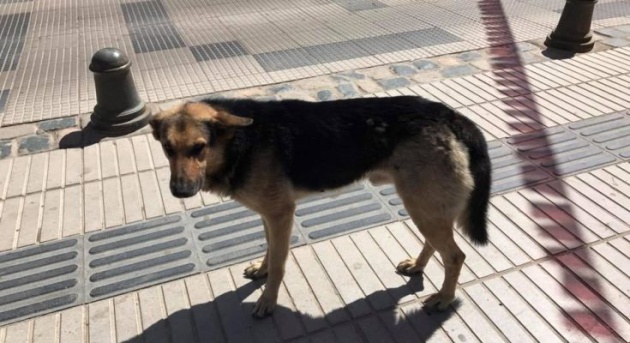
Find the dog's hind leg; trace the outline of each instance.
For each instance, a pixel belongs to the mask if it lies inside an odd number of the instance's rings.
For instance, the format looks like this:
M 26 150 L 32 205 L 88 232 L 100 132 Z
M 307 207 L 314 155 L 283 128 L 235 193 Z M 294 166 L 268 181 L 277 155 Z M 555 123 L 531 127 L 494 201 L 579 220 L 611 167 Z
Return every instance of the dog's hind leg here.
M 406 200 L 405 206 L 414 223 L 418 228 L 425 238 L 425 244 L 420 254 L 415 260 L 411 259 L 403 261 L 398 265 L 397 269 L 404 274 L 410 274 L 422 272 L 428 261 L 435 251 L 439 253 L 442 259 L 445 270 L 444 280 L 441 288 L 438 293 L 431 295 L 425 302 L 425 306 L 441 310 L 445 310 L 454 299 L 458 279 L 465 259 L 465 255 L 459 248 L 454 240 L 454 234 L 453 230 L 454 220 L 450 218 L 436 218 L 430 213 L 416 207 L 413 201 Z
M 445 268 L 445 275 L 442 287 L 438 292 L 427 299 L 425 303 L 427 307 L 434 307 L 440 310 L 445 310 L 454 299 L 456 286 L 460 272 L 464 262 L 465 256 L 454 240 L 454 229 L 455 221 L 465 207 L 467 187 L 463 185 L 458 185 L 457 179 L 445 178 L 441 181 L 424 182 L 415 177 L 416 173 L 408 173 L 402 172 L 397 179 L 396 188 L 411 219 L 425 238 L 425 243 L 422 251 L 417 258 L 403 261 L 397 267 L 398 271 L 405 274 L 421 273 L 435 251 L 440 254 Z
M 254 307 L 252 314 L 257 317 L 263 317 L 271 313 L 275 309 L 279 290 L 285 271 L 285 265 L 288 255 L 290 247 L 290 239 L 293 222 L 293 213 L 295 208 L 295 204 L 285 204 L 281 213 L 269 214 L 263 214 L 264 220 L 267 224 L 268 244 L 269 245 L 266 260 L 268 264 L 267 271 L 268 273 L 265 287 L 261 296 Z

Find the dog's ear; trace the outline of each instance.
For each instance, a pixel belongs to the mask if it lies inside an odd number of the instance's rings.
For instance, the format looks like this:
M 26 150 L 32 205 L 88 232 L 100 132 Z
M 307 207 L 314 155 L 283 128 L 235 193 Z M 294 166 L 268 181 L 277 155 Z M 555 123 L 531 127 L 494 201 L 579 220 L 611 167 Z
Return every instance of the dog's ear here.
M 163 120 L 163 116 L 162 113 L 157 113 L 159 114 L 154 114 L 150 120 L 149 123 L 152 129 L 152 134 L 155 139 L 159 141 L 160 140 L 161 128 Z
M 222 110 L 218 110 L 216 118 L 217 122 L 225 126 L 248 126 L 253 123 L 253 119 L 244 117 L 236 116 Z
M 216 109 L 205 103 L 199 102 L 194 102 L 186 104 L 186 112 L 194 118 L 198 120 L 219 124 L 226 127 L 244 126 L 248 126 L 253 123 L 253 119 L 234 115 L 222 109 Z

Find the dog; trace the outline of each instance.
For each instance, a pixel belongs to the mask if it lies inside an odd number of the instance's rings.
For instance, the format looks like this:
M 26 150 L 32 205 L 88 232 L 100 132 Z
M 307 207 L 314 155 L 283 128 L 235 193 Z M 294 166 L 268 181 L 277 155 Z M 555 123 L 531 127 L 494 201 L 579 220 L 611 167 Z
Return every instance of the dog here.
M 261 215 L 268 247 L 263 261 L 254 262 L 244 270 L 244 276 L 253 279 L 267 277 L 264 289 L 253 310 L 253 316 L 264 317 L 274 310 L 285 270 L 296 200 L 312 193 L 335 189 L 365 178 L 375 185 L 393 183 L 410 217 L 425 238 L 425 243 L 418 257 L 401 261 L 395 269 L 406 276 L 421 273 L 436 250 L 440 255 L 446 270 L 442 288 L 424 301 L 425 307 L 445 310 L 454 299 L 457 282 L 465 257 L 454 240 L 454 226 L 458 225 L 474 244 L 483 245 L 488 241 L 486 222 L 491 182 L 491 164 L 484 135 L 471 120 L 443 104 L 411 95 L 386 98 L 364 98 L 314 102 L 294 100 L 260 101 L 245 99 L 207 99 L 179 104 L 154 115 L 150 121 L 153 135 L 161 144 L 170 164 L 170 189 L 175 198 L 191 197 L 200 191 L 207 191 L 232 198 Z

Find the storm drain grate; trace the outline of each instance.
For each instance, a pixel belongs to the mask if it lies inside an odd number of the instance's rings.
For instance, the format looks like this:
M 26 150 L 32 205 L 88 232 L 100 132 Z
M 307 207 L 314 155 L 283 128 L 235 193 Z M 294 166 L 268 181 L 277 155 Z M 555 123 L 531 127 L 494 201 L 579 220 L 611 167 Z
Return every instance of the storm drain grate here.
M 184 276 L 200 270 L 198 261 L 194 253 L 194 246 L 191 235 L 185 230 L 184 215 L 174 215 L 114 229 L 109 229 L 88 235 L 85 240 L 86 258 L 86 273 L 87 295 L 92 299 L 115 295 L 153 284 Z
M 81 239 L 73 238 L 23 249 L 0 255 L 0 323 L 5 323 L 33 315 L 40 315 L 83 303 L 83 252 Z
M 609 152 L 623 159 L 630 159 L 630 116 L 626 113 L 617 113 L 608 115 L 602 116 L 574 123 L 568 125 L 568 128 L 577 132 L 582 137 L 599 146 Z
M 507 143 L 520 153 L 524 155 L 537 165 L 542 167 L 556 176 L 562 176 L 582 172 L 611 163 L 616 161 L 615 157 L 603 151 L 599 148 L 578 137 L 575 133 L 571 132 L 560 126 L 516 136 L 506 139 Z
M 215 269 L 225 265 L 263 255 L 267 248 L 263 224 L 259 215 L 236 202 L 229 202 L 191 212 L 190 214 L 197 251 L 207 267 Z M 304 240 L 300 232 L 294 229 L 291 238 L 291 246 L 304 245 Z

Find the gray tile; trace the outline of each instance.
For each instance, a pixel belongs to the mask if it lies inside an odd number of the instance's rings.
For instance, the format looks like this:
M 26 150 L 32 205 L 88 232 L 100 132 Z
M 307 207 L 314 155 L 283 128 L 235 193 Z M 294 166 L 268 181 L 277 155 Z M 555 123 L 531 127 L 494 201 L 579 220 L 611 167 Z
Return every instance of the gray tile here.
M 352 41 L 332 43 L 306 47 L 304 49 L 307 53 L 317 59 L 321 63 L 325 63 L 368 56 L 370 54 Z
M 81 304 L 84 300 L 83 293 L 83 255 L 81 238 L 72 238 L 22 249 L 0 255 L 0 309 L 0 321 L 2 325 L 30 316 L 39 315 Z
M 91 301 L 97 299 L 131 291 L 149 285 L 163 282 L 187 275 L 200 270 L 198 260 L 194 252 L 194 245 L 189 232 L 185 230 L 185 218 L 182 214 L 165 217 L 95 233 L 85 235 L 86 263 L 86 294 Z
M 190 47 L 191 52 L 197 61 L 204 61 L 247 55 L 249 54 L 246 48 L 238 41 L 229 41 L 225 42 L 214 43 Z
M 517 155 L 516 153 L 501 142 L 497 140 L 488 143 L 488 148 L 492 163 L 492 184 L 491 193 L 502 193 L 516 189 L 525 186 L 551 180 L 551 176 L 528 161 L 522 156 Z
M 25 37 L 30 21 L 30 13 L 20 13 L 16 14 L 0 15 L 0 40 L 2 40 L 2 44 L 0 50 L 0 71 L 6 71 L 15 70 L 18 64 L 21 53 L 24 45 Z
M 600 167 L 612 163 L 616 161 L 615 157 L 603 151 L 599 148 L 577 137 L 578 136 L 562 127 L 556 127 L 547 129 L 521 135 L 513 136 L 505 141 L 537 165 L 558 176 L 562 176 L 587 171 L 593 168 Z
M 608 115 L 596 117 L 591 119 L 578 122 L 568 125 L 569 129 L 576 131 L 582 137 L 613 154 L 623 159 L 630 159 L 630 116 L 626 113 L 616 113 Z
M 458 42 L 462 41 L 462 39 L 440 28 L 436 27 L 432 28 L 419 30 L 401 33 L 398 34 L 398 36 L 414 44 L 418 47 L 426 47 L 436 45 Z
M 388 7 L 385 4 L 376 0 L 334 0 L 332 1 L 347 10 L 351 12 L 355 12 L 359 11 L 370 10 L 379 8 Z
M 6 105 L 10 93 L 10 89 L 5 89 L 0 91 L 0 113 L 4 112 L 4 109 Z
M 402 38 L 396 34 L 392 34 L 388 35 L 378 36 L 358 39 L 352 41 L 370 54 L 380 54 L 412 49 L 417 47 L 416 45 Z
M 336 192 L 332 198 L 329 194 L 317 197 L 312 197 L 300 203 L 296 211 L 296 221 L 299 228 L 310 242 L 329 238 L 389 222 L 394 219 L 390 212 L 368 188 L 364 182 Z
M 214 269 L 240 261 L 249 259 L 263 255 L 267 248 L 262 220 L 259 215 L 236 202 L 229 202 L 190 212 L 190 216 L 195 243 L 199 255 L 205 264 L 204 269 Z M 291 239 L 291 246 L 297 246 L 305 243 L 299 231 L 294 230 Z
M 123 13 L 124 19 L 128 27 L 132 44 L 135 52 L 140 53 L 185 47 L 185 44 L 174 25 L 171 22 L 165 9 L 160 1 L 155 0 L 153 1 L 145 1 L 121 4 L 121 9 Z
M 278 51 L 253 55 L 266 71 L 274 71 L 344 60 L 369 56 L 376 54 L 388 53 L 416 48 L 461 41 L 461 39 L 439 28 L 430 28 L 421 30 L 350 40 L 341 42 L 309 46 L 302 48 Z
M 123 3 L 120 5 L 122 10 L 125 22 L 129 25 L 137 26 L 150 25 L 169 22 L 168 15 L 160 0 L 150 0 L 148 1 L 143 1 L 128 3 Z
M 135 52 L 140 53 L 164 50 L 185 47 L 185 44 L 175 27 L 170 23 L 162 23 L 148 26 L 132 27 L 129 28 L 132 44 Z
M 303 48 L 298 48 L 296 49 L 284 50 L 253 55 L 257 62 L 262 66 L 264 70 L 268 72 L 294 68 L 303 67 L 311 65 L 315 65 L 320 63 L 316 58 L 312 56 Z

